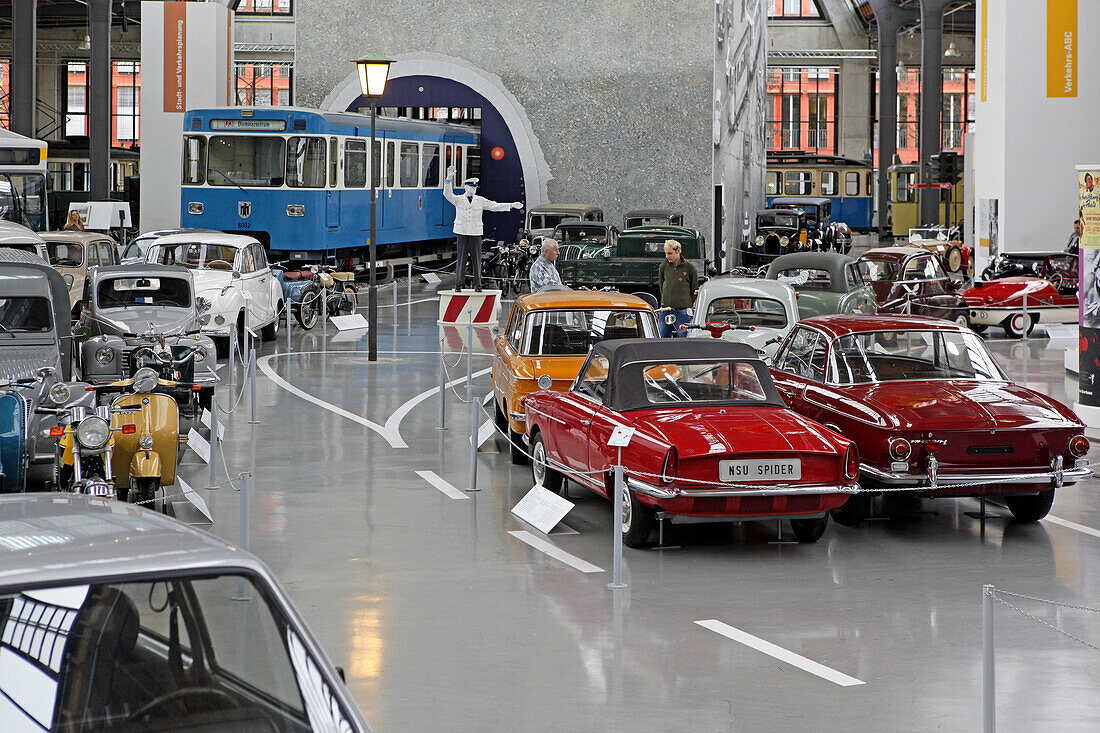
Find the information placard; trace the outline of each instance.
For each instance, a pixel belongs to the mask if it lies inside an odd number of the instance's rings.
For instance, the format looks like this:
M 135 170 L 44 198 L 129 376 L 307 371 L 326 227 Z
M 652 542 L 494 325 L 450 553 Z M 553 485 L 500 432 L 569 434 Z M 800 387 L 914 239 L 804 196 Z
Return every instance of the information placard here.
M 341 331 L 363 329 L 367 329 L 370 325 L 361 313 L 354 313 L 349 315 L 333 316 L 329 320 Z
M 573 507 L 573 503 L 557 494 L 541 486 L 536 484 L 517 504 L 511 511 L 516 516 L 545 534 L 549 534 L 552 529 L 564 518 Z

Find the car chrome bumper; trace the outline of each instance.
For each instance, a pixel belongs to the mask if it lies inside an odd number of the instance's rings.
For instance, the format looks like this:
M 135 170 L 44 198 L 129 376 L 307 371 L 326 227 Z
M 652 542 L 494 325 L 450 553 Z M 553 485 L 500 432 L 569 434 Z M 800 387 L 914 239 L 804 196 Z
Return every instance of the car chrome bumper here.
M 959 472 L 941 473 L 936 462 L 932 460 L 926 474 L 888 472 L 865 464 L 861 464 L 861 473 L 877 482 L 891 486 L 936 489 L 948 489 L 955 485 L 973 483 L 996 483 L 1000 484 L 1027 483 L 1044 483 L 1049 481 L 1055 488 L 1060 487 L 1066 481 L 1075 482 L 1093 475 L 1093 471 L 1088 465 L 1087 459 L 1077 459 L 1073 468 L 1062 468 L 1062 457 L 1058 456 L 1053 460 L 1049 470 L 998 472 Z
M 1076 322 L 1078 311 L 1077 307 L 1071 307 L 1048 305 L 1041 305 L 1037 303 L 1028 305 L 1027 312 L 1030 317 L 1037 317 L 1040 323 L 1071 323 Z M 999 307 L 969 306 L 971 322 L 980 325 L 993 325 L 1001 323 L 1010 316 L 1023 313 L 1023 307 Z
M 707 486 L 702 484 L 699 489 L 685 489 L 675 486 L 656 486 L 629 476 L 625 480 L 628 487 L 638 493 L 661 499 L 719 497 L 772 496 L 797 495 L 811 495 L 840 493 L 855 494 L 860 490 L 857 482 L 798 484 L 778 484 L 749 489 L 739 488 L 727 488 L 719 484 Z

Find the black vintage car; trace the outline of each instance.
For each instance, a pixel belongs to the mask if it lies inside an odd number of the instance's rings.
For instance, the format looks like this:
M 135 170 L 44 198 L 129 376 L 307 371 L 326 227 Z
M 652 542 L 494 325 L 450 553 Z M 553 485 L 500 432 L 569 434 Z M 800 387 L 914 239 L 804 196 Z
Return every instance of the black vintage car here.
M 824 251 L 834 251 L 846 254 L 851 250 L 853 237 L 851 229 L 845 223 L 832 221 L 831 215 L 832 201 L 826 197 L 807 197 L 783 196 L 773 198 L 771 205 L 773 209 L 797 209 L 805 212 L 809 229 L 808 238 L 812 249 Z
M 782 255 L 811 249 L 808 233 L 809 229 L 805 212 L 798 209 L 769 209 L 756 212 L 756 237 L 744 242 L 742 248 L 742 264 L 748 267 L 757 267 L 768 264 L 775 258 Z

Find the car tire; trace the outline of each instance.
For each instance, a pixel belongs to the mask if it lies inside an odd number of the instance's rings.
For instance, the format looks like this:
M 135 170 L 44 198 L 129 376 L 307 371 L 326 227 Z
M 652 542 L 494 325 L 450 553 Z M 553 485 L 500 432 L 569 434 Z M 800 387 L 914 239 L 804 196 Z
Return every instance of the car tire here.
M 626 546 L 633 548 L 641 548 L 646 546 L 655 522 L 655 513 L 654 509 L 641 503 L 635 492 L 629 489 L 624 480 L 623 487 L 623 514 L 620 519 L 623 542 Z
M 824 533 L 829 521 L 828 515 L 823 517 L 814 519 L 794 519 L 790 520 L 791 527 L 794 535 L 798 543 L 803 544 L 808 544 L 817 542 Z
M 533 437 L 531 445 L 532 464 L 532 473 L 535 483 L 541 485 L 548 490 L 555 493 L 560 493 L 564 485 L 564 476 L 559 472 L 548 465 L 548 453 L 541 433 L 536 433 Z
M 955 323 L 966 328 L 970 328 L 970 321 L 968 313 L 964 311 L 964 312 L 956 314 L 956 316 L 951 320 Z
M 272 341 L 276 339 L 279 331 L 280 315 L 283 308 L 283 301 L 279 301 L 276 308 L 276 314 L 274 320 L 269 324 L 261 329 L 261 336 L 264 341 Z
M 831 518 L 840 525 L 851 527 L 856 527 L 870 515 L 871 503 L 872 498 L 870 494 L 856 494 L 849 497 L 846 503 L 840 507 L 831 510 Z
M 1027 523 L 1035 522 L 1047 516 L 1052 506 L 1055 490 L 1049 489 L 1030 496 L 1005 496 L 1004 501 L 1016 521 Z
M 129 491 L 127 497 L 128 502 L 134 504 L 140 504 L 146 508 L 151 510 L 155 508 L 151 503 L 155 500 L 157 491 L 159 487 L 159 479 L 154 477 L 131 477 Z
M 988 326 L 981 324 L 971 324 L 970 328 L 977 334 L 983 334 L 987 330 Z
M 957 245 L 951 245 L 946 250 L 943 257 L 944 264 L 947 270 L 952 273 L 959 273 L 962 269 L 962 251 Z
M 1002 326 L 1008 338 L 1019 339 L 1029 335 L 1032 331 L 1038 319 L 1037 315 L 1028 314 L 1025 330 L 1025 318 L 1023 312 L 1019 312 L 1011 315 L 1002 322 Z

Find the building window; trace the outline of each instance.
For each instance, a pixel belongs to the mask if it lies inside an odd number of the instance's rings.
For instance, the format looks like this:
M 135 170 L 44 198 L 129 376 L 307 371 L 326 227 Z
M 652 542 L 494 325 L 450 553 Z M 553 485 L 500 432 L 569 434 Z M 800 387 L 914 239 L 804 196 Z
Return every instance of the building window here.
M 795 149 L 800 147 L 800 105 L 801 97 L 797 94 L 782 94 L 782 113 L 781 148 Z
M 127 147 L 140 140 L 140 61 L 117 61 L 112 63 L 110 106 L 111 130 L 111 146 L 116 147 Z M 88 135 L 87 76 L 87 67 L 85 62 L 65 62 L 65 136 Z
M 767 77 L 767 91 L 769 96 L 768 145 L 770 150 L 800 150 L 820 154 L 836 154 L 835 125 L 838 67 L 816 67 L 769 67 Z
M 823 17 L 816 0 L 767 0 L 768 15 L 769 19 L 798 18 L 819 18 Z
M 288 106 L 292 104 L 293 66 L 289 63 L 238 61 L 234 67 L 236 96 L 237 104 L 243 106 Z

